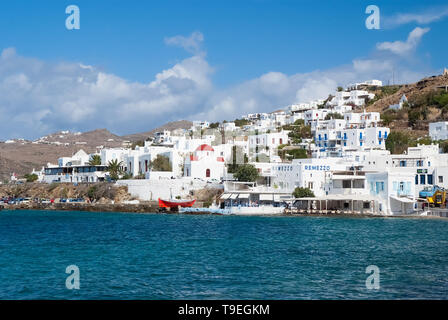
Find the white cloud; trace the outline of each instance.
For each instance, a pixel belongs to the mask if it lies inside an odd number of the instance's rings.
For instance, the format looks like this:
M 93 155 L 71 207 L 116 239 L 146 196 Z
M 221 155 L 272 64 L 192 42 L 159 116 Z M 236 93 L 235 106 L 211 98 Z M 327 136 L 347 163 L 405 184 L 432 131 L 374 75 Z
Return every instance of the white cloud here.
M 160 72 L 148 83 L 132 82 L 110 73 L 100 71 L 93 66 L 88 66 L 81 63 L 49 63 L 41 60 L 18 55 L 14 48 L 7 48 L 0 54 L 0 112 L 2 119 L 0 130 L 0 139 L 17 137 L 34 138 L 54 131 L 67 129 L 81 131 L 105 127 L 118 134 L 134 133 L 149 130 L 168 121 L 184 119 L 202 119 L 212 121 L 231 120 L 250 112 L 269 112 L 292 103 L 303 102 L 319 98 L 325 98 L 339 86 L 368 79 L 378 79 L 386 81 L 391 78 L 392 72 L 403 82 L 415 81 L 428 74 L 427 70 L 420 71 L 404 65 L 402 59 L 394 55 L 378 58 L 354 59 L 351 64 L 327 70 L 288 75 L 280 72 L 267 72 L 257 77 L 227 88 L 217 88 L 212 81 L 213 68 L 209 65 L 200 47 L 203 37 L 193 33 L 190 37 L 173 37 L 167 42 L 178 44 L 197 53 Z M 411 32 L 406 45 L 414 48 L 426 30 Z M 390 45 L 386 51 L 393 51 L 392 47 L 398 47 L 402 45 Z
M 161 71 L 151 83 L 130 82 L 113 74 L 98 71 L 93 67 L 75 63 L 50 64 L 36 59 L 27 58 L 17 55 L 13 49 L 4 49 L 0 61 L 0 110 L 3 119 L 0 129 L 0 137 L 4 139 L 21 132 L 20 136 L 33 138 L 53 130 L 68 129 L 85 130 L 106 127 L 118 133 L 124 133 L 148 129 L 162 122 L 184 118 L 196 111 L 211 89 L 210 74 L 214 71 L 202 57 L 194 56 L 181 61 L 169 69 Z
M 430 8 L 423 12 L 417 13 L 399 13 L 393 16 L 385 17 L 384 20 L 384 26 L 387 28 L 393 27 L 410 23 L 415 23 L 423 25 L 442 20 L 444 18 L 448 16 L 448 7 L 445 6 L 443 7 Z
M 385 50 L 401 56 L 405 56 L 410 54 L 415 50 L 424 34 L 430 31 L 430 28 L 423 28 L 417 27 L 410 32 L 406 41 L 405 42 L 401 41 L 387 42 L 377 43 L 377 50 Z
M 170 45 L 177 46 L 182 48 L 186 51 L 195 55 L 203 55 L 204 53 L 201 48 L 204 37 L 201 32 L 195 31 L 188 37 L 183 36 L 179 35 L 173 37 L 169 37 L 165 38 L 165 44 Z

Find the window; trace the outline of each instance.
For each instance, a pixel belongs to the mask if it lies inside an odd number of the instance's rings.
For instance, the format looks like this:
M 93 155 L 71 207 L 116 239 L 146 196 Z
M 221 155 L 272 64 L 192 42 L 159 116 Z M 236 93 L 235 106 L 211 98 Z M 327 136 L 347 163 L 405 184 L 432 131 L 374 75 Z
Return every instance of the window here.
M 420 184 L 424 185 L 425 183 L 426 185 L 425 179 L 426 181 L 425 175 L 420 175 Z
M 415 185 L 418 185 L 418 175 L 416 175 L 415 178 Z
M 428 176 L 427 174 L 427 183 L 431 185 L 433 184 L 433 175 L 429 174 Z
M 400 167 L 406 167 L 407 165 L 405 160 L 401 160 L 399 164 Z
M 209 178 L 210 176 L 210 169 L 206 169 L 206 177 Z
M 438 181 L 439 183 L 443 183 L 443 176 L 438 176 Z

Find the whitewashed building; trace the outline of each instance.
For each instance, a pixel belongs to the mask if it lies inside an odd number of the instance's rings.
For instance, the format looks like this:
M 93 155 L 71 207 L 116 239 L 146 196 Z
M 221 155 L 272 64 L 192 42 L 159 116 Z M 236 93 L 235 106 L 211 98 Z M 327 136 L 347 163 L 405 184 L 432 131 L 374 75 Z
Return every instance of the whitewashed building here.
M 440 121 L 442 122 L 437 122 L 429 123 L 429 136 L 430 136 L 432 140 L 436 141 L 440 140 L 444 140 L 448 139 L 448 121 Z
M 215 155 L 215 150 L 210 145 L 204 144 L 198 147 L 193 153 L 187 156 L 185 161 L 184 168 L 184 177 L 190 177 L 197 178 L 205 180 L 209 180 L 213 179 L 220 180 L 225 174 L 224 157 Z

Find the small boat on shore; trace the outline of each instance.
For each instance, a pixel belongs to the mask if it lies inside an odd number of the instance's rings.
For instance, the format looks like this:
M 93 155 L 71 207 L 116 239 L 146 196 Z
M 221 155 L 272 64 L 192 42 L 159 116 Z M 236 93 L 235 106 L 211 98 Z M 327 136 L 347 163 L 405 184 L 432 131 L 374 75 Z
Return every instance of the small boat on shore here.
M 196 200 L 186 200 L 178 199 L 164 200 L 159 198 L 158 200 L 159 202 L 159 207 L 162 208 L 174 208 L 179 207 L 179 206 L 184 208 L 187 207 L 192 207 Z

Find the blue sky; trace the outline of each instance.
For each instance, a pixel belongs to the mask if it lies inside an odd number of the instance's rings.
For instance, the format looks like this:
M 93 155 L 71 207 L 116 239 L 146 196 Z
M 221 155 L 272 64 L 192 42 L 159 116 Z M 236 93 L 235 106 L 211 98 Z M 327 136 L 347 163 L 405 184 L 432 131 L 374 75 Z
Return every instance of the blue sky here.
M 23 1 L 0 3 L 0 48 L 5 54 L 0 66 L 0 113 L 9 124 L 0 129 L 0 139 L 15 137 L 33 138 L 57 130 L 90 130 L 100 127 L 106 127 L 119 134 L 148 130 L 161 123 L 169 120 L 202 118 L 211 121 L 236 118 L 247 112 L 273 110 L 291 103 L 327 96 L 335 85 L 343 85 L 369 76 L 391 81 L 393 69 L 399 82 L 415 81 L 420 77 L 440 72 L 446 65 L 448 18 L 448 4 L 444 1 L 285 1 L 278 0 L 202 1 Z M 381 30 L 368 30 L 365 26 L 365 8 L 372 3 L 381 10 Z M 80 8 L 81 30 L 66 30 L 65 25 L 65 8 L 73 3 Z M 186 42 L 194 44 L 194 49 L 185 47 Z

